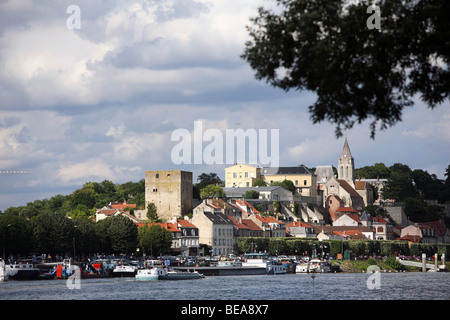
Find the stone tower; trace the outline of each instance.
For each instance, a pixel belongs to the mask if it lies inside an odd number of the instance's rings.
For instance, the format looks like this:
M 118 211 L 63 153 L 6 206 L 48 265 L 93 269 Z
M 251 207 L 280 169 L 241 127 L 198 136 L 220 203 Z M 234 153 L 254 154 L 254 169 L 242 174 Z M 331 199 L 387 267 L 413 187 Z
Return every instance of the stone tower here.
M 351 183 L 352 184 L 353 184 L 355 167 L 354 166 L 354 160 L 351 154 L 349 146 L 346 138 L 345 137 L 345 141 L 342 153 L 341 154 L 338 161 L 338 179 L 346 180 L 346 181 Z
M 157 208 L 157 213 L 159 218 L 169 220 L 180 217 L 189 213 L 193 208 L 193 195 L 192 172 L 177 170 L 162 170 L 158 171 L 145 171 L 145 192 L 146 210 L 148 202 L 153 202 Z

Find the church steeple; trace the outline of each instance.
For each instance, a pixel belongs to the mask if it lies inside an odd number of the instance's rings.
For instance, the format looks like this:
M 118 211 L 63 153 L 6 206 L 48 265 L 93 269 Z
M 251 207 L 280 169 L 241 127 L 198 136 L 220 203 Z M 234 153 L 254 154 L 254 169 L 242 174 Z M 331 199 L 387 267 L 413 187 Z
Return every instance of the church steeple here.
M 338 178 L 341 179 L 349 181 L 353 181 L 354 179 L 354 160 L 351 154 L 347 139 L 346 137 L 345 139 L 344 146 L 340 158 L 339 156 L 338 165 Z

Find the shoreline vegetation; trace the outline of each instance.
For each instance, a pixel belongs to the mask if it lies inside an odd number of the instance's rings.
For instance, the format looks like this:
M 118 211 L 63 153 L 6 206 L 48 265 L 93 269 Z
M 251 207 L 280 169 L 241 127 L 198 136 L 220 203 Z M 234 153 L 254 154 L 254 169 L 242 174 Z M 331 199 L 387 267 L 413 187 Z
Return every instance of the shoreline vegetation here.
M 381 272 L 387 272 L 391 273 L 400 272 L 422 272 L 421 267 L 416 267 L 401 265 L 400 263 L 394 264 L 390 263 L 388 260 L 370 258 L 366 260 L 343 260 L 345 261 L 335 260 L 331 261 L 332 265 L 338 265 L 342 273 L 363 273 L 367 272 L 367 268 L 372 265 L 376 265 L 380 268 Z M 448 269 L 450 269 L 450 262 L 446 261 L 445 263 Z M 422 261 L 416 260 L 410 260 L 416 262 L 420 262 Z M 427 261 L 427 263 L 435 263 L 433 262 Z M 443 262 L 439 261 L 439 266 Z

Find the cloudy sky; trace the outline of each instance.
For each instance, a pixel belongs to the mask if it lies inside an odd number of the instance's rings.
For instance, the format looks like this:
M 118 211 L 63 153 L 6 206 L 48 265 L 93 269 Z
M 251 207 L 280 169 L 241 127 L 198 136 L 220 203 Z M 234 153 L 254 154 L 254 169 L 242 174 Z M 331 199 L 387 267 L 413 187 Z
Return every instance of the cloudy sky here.
M 216 172 L 223 178 L 225 165 L 188 164 L 176 166 L 171 159 L 171 152 L 177 142 L 171 141 L 171 133 L 180 128 L 193 132 L 194 121 L 202 120 L 203 128 L 217 129 L 225 133 L 225 129 L 279 129 L 280 166 L 308 165 L 336 165 L 345 138 L 335 139 L 334 126 L 327 123 L 313 125 L 309 118 L 308 107 L 316 97 L 310 92 L 286 93 L 255 80 L 252 70 L 240 57 L 248 36 L 245 27 L 259 6 L 268 4 L 263 0 L 168 0 L 138 1 L 88 0 L 84 1 L 0 0 L 0 170 L 30 170 L 28 175 L 0 175 L 0 210 L 60 194 L 69 194 L 87 182 L 109 180 L 118 183 L 143 180 L 145 170 L 182 169 L 192 171 L 195 179 L 201 172 Z M 382 162 L 389 166 L 398 162 L 433 173 L 442 178 L 450 159 L 450 109 L 448 103 L 430 112 L 420 101 L 413 108 L 406 109 L 402 122 L 370 139 L 369 123 L 362 123 L 346 133 L 357 167 Z M 71 4 L 80 7 L 80 29 L 69 29 L 66 23 L 75 21 L 67 9 Z

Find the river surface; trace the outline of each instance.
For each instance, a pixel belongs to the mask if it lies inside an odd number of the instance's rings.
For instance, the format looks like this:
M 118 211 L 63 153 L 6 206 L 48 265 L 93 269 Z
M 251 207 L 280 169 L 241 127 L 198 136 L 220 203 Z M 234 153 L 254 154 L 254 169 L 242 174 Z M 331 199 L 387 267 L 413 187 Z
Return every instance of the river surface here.
M 313 279 L 310 274 L 264 275 L 254 276 L 233 276 L 211 277 L 195 280 L 165 281 L 137 281 L 131 278 L 82 279 L 79 285 L 79 289 L 70 289 L 65 280 L 8 281 L 0 283 L 0 300 L 443 300 L 450 300 L 450 273 L 426 273 L 414 272 L 412 273 L 380 273 L 376 274 L 354 273 L 319 274 Z M 380 278 L 368 278 L 374 275 Z

